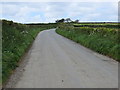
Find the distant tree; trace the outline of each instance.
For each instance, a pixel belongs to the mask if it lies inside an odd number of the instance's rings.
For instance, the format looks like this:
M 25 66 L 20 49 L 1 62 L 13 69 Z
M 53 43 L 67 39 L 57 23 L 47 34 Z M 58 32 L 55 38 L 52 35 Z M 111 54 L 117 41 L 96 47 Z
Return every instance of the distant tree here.
M 71 23 L 78 23 L 80 21 L 78 20 L 74 20 L 76 21 L 71 21 Z
M 63 18 L 64 19 L 56 20 L 56 23 L 61 23 L 65 22 L 65 19 Z
M 58 23 L 58 20 L 54 21 L 57 23 Z
M 65 19 L 66 22 L 70 22 L 73 21 L 69 18 Z
M 75 19 L 75 23 L 78 23 L 79 22 L 78 18 L 76 21 Z

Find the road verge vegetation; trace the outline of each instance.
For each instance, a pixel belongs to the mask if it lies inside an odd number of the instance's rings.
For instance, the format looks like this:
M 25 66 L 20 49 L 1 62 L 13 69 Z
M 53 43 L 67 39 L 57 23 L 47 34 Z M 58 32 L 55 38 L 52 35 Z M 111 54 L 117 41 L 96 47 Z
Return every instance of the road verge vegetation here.
M 4 84 L 8 78 L 11 74 L 13 70 L 17 67 L 18 67 L 18 63 L 23 55 L 25 54 L 25 52 L 30 45 L 34 40 L 37 35 L 40 31 L 52 28 L 55 28 L 55 24 L 53 25 L 54 24 L 49 24 L 43 25 L 45 24 L 39 25 L 40 24 L 36 25 L 27 25 L 13 22 L 13 21 L 2 20 L 2 83 Z
M 74 41 L 81 44 L 82 45 L 91 49 L 99 53 L 110 57 L 116 60 L 120 61 L 120 50 L 119 52 L 120 48 L 120 44 L 118 34 L 119 34 L 118 29 L 118 27 L 113 28 L 113 27 L 110 26 L 110 27 L 105 28 L 104 26 L 102 27 L 87 27 L 89 26 L 85 27 L 74 27 L 74 25 L 63 24 L 59 25 L 59 26 L 56 31 L 57 33 Z

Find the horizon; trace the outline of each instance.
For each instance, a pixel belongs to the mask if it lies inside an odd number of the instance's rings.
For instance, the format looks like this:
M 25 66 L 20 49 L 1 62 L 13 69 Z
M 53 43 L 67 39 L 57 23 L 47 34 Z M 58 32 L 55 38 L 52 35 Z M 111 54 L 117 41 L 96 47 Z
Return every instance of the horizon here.
M 80 22 L 80 21 L 77 23 L 116 23 L 120 23 L 120 22 L 116 21 L 112 21 L 110 22 L 111 21 L 106 22 L 108 21 L 104 22 L 96 21 L 97 22 L 93 21 L 89 22 L 90 21 L 86 22 Z M 53 23 L 57 23 L 55 22 L 44 22 L 46 23 L 40 22 L 36 22 L 38 23 L 32 22 L 34 23 L 20 23 L 23 24 L 46 24 Z M 17 22 L 12 20 L 4 19 L 0 19 L 0 20 L 13 21 L 15 23 L 19 23 L 21 22 Z M 68 22 L 64 22 L 62 23 L 66 23 Z

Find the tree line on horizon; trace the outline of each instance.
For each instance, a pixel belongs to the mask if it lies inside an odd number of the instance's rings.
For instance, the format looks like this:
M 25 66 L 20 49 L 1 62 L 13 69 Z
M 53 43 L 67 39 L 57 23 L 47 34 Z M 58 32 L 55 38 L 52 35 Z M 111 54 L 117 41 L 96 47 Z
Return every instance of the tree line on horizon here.
M 66 23 L 64 22 L 69 23 L 78 23 L 80 21 L 78 19 L 74 21 L 69 18 L 64 19 L 64 18 L 60 19 L 59 19 L 54 22 L 59 23 Z

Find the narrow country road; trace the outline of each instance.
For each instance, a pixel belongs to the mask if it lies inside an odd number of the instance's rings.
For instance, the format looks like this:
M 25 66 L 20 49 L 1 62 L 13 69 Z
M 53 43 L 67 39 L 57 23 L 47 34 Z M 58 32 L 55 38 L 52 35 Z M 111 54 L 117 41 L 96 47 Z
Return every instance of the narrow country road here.
M 46 30 L 39 33 L 33 45 L 29 51 L 29 53 L 26 59 L 28 59 L 28 62 L 24 69 L 23 75 L 20 78 L 20 79 L 15 86 L 15 88 L 117 88 L 118 86 L 118 62 L 115 61 L 109 58 L 98 54 L 78 44 L 59 35 L 55 32 L 55 29 L 49 29 L 51 30 Z

